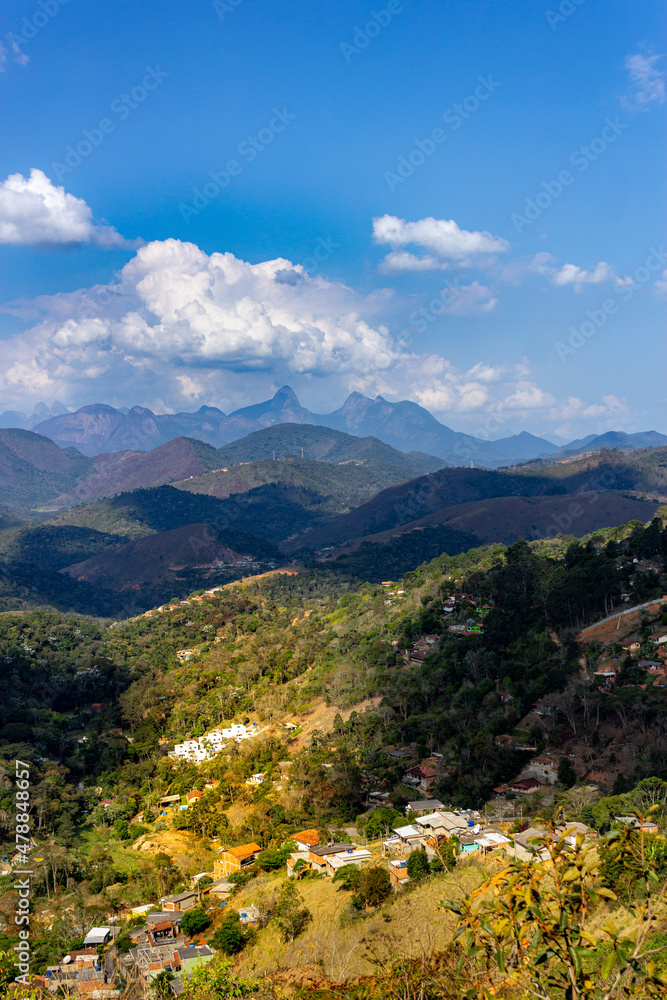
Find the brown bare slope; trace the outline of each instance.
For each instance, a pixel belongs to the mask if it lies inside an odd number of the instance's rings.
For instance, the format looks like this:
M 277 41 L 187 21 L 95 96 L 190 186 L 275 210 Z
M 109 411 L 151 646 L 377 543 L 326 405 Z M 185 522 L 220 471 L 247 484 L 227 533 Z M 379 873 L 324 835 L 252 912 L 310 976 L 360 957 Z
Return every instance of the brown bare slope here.
M 220 465 L 216 449 L 198 440 L 180 437 L 150 451 L 122 451 L 96 456 L 93 460 L 96 471 L 76 487 L 54 499 L 53 506 L 66 507 L 75 504 L 136 489 L 153 487 L 200 475 Z
M 137 539 L 121 546 L 112 552 L 98 555 L 61 570 L 73 578 L 120 589 L 134 588 L 155 583 L 191 570 L 206 571 L 239 566 L 246 558 L 267 561 L 277 555 L 276 550 L 265 541 L 240 532 L 217 529 L 207 524 L 192 524 Z
M 529 496 L 563 494 L 567 492 L 563 485 L 553 483 L 550 479 L 536 475 L 524 476 L 492 471 L 461 469 L 443 469 L 423 477 L 384 490 L 375 497 L 327 525 L 301 536 L 284 547 L 287 552 L 306 547 L 310 549 L 339 544 L 346 540 L 390 530 L 408 524 L 451 505 L 482 500 L 490 497 L 518 495 Z
M 644 523 L 653 517 L 660 504 L 632 498 L 614 490 L 592 494 L 528 497 L 509 497 L 493 498 L 445 507 L 422 518 L 387 531 L 361 536 L 345 544 L 345 553 L 356 550 L 362 542 L 385 542 L 394 537 L 430 526 L 442 525 L 466 532 L 473 532 L 482 543 L 500 542 L 509 545 L 521 538 L 530 540 L 564 534 L 571 534 L 578 537 L 604 527 L 616 526 L 635 519 Z

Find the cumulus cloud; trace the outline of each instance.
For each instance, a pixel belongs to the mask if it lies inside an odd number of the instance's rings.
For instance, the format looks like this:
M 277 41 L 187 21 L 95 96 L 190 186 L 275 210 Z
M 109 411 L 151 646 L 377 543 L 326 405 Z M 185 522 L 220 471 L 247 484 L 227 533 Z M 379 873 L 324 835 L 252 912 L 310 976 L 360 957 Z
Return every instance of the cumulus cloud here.
M 55 186 L 41 170 L 32 167 L 28 178 L 18 173 L 10 175 L 0 183 L 0 244 L 21 245 L 63 245 L 81 243 L 91 243 L 110 248 L 137 246 L 123 238 L 113 227 L 97 222 L 85 201 L 66 192 L 63 186 Z
M 580 292 L 585 284 L 603 284 L 615 277 L 613 270 L 607 262 L 603 261 L 597 264 L 591 271 L 572 264 L 565 264 L 553 274 L 553 283 L 557 286 L 574 285 L 575 291 Z
M 547 252 L 542 252 L 534 256 L 530 261 L 520 262 L 513 268 L 508 276 L 509 282 L 516 283 L 522 277 L 529 273 L 539 274 L 547 277 L 554 286 L 561 287 L 572 286 L 577 293 L 581 293 L 586 284 L 601 284 L 611 281 L 618 287 L 633 284 L 632 277 L 620 277 L 614 268 L 605 261 L 598 262 L 593 268 L 587 269 L 571 263 L 567 263 L 559 267 L 555 264 L 555 258 Z
M 191 377 L 177 385 L 179 396 L 197 396 L 196 370 L 271 371 L 277 366 L 304 375 L 325 375 L 386 368 L 398 357 L 399 350 L 384 326 L 374 327 L 361 315 L 366 302 L 346 286 L 308 275 L 301 266 L 282 259 L 251 265 L 226 252 L 207 255 L 195 245 L 172 239 L 143 246 L 120 272 L 116 283 L 14 305 L 12 312 L 27 316 L 39 309 L 42 319 L 30 331 L 5 344 L 4 390 L 9 394 L 66 382 L 75 383 L 92 376 L 91 371 L 106 372 L 109 383 L 117 385 L 140 374 L 172 382 L 187 374 Z M 299 282 L 285 281 L 285 274 L 299 274 Z
M 623 106 L 630 109 L 639 110 L 647 110 L 650 105 L 654 103 L 661 104 L 665 102 L 667 95 L 665 80 L 665 72 L 657 69 L 655 63 L 664 56 L 660 55 L 652 55 L 635 54 L 626 56 L 625 66 L 629 73 L 630 81 L 630 86 L 627 93 L 622 99 Z
M 442 263 L 435 257 L 431 255 L 425 255 L 420 257 L 407 251 L 396 250 L 389 253 L 381 262 L 378 268 L 379 272 L 383 274 L 390 274 L 408 272 L 436 270 L 442 268 Z
M 510 248 L 509 242 L 486 231 L 468 231 L 461 229 L 454 220 L 442 220 L 429 217 L 411 223 L 390 214 L 373 219 L 373 237 L 378 244 L 391 246 L 394 250 L 382 261 L 381 268 L 385 273 L 396 273 L 402 270 L 407 271 L 444 269 L 451 266 L 470 266 L 485 255 L 507 252 Z M 431 252 L 421 257 L 409 252 L 400 252 L 401 247 L 414 245 Z
M 554 433 L 560 437 L 570 440 L 580 432 L 582 419 L 590 424 L 591 419 L 595 421 L 595 426 L 598 433 L 611 429 L 618 429 L 629 425 L 632 420 L 626 401 L 612 394 L 603 395 L 601 402 L 595 403 L 586 403 L 576 396 L 571 396 L 552 407 L 548 416 L 553 420 L 564 420 L 562 424 L 555 429 Z
M 525 359 L 518 362 L 495 365 L 479 363 L 466 370 L 459 370 L 450 362 L 436 354 L 423 355 L 411 354 L 404 357 L 388 371 L 356 376 L 349 380 L 352 388 L 373 395 L 378 393 L 391 398 L 409 398 L 435 413 L 446 423 L 451 419 L 458 425 L 463 419 L 469 424 L 471 433 L 486 438 L 499 435 L 506 426 L 525 421 L 532 425 L 537 416 L 544 419 L 559 405 L 558 400 L 550 393 L 538 386 Z
M 566 424 L 588 419 L 603 420 L 621 412 L 610 397 L 599 403 L 558 400 L 535 380 L 526 360 L 495 365 L 487 360 L 461 370 L 438 353 L 415 354 L 372 317 L 388 308 L 392 299 L 380 291 L 364 297 L 345 285 L 310 275 L 302 266 L 281 258 L 252 265 L 227 252 L 208 255 L 193 244 L 173 239 L 143 245 L 110 284 L 13 303 L 4 309 L 32 325 L 27 331 L 4 342 L 0 390 L 5 408 L 25 408 L 27 401 L 58 397 L 71 406 L 100 399 L 120 406 L 139 402 L 161 412 L 208 403 L 230 410 L 271 394 L 282 384 L 297 375 L 314 409 L 327 409 L 318 402 L 325 384 L 328 395 L 333 387 L 417 402 L 444 420 L 484 438 L 503 436 L 524 425 L 535 432 L 537 422 Z M 475 282 L 461 288 L 449 283 L 456 291 L 445 308 L 451 312 L 489 311 L 496 302 L 488 288 Z

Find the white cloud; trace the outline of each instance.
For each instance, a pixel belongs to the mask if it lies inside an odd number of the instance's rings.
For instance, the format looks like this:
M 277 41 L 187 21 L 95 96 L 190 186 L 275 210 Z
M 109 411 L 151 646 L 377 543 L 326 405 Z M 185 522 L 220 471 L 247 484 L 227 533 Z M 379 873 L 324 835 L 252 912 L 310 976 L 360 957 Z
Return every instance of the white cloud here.
M 593 268 L 587 269 L 571 263 L 566 263 L 560 267 L 556 266 L 554 257 L 550 253 L 543 252 L 536 255 L 529 261 L 519 263 L 513 268 L 509 264 L 510 272 L 506 278 L 514 284 L 530 272 L 546 276 L 554 286 L 560 287 L 573 286 L 576 293 L 581 293 L 586 284 L 602 284 L 612 280 L 617 287 L 622 287 L 633 283 L 633 279 L 629 277 L 620 277 L 612 266 L 605 261 L 598 262 Z
M 593 403 L 576 399 L 558 400 L 535 380 L 527 361 L 496 364 L 483 360 L 462 371 L 440 354 L 413 354 L 373 317 L 392 307 L 391 298 L 378 290 L 365 297 L 344 285 L 308 274 L 303 267 L 281 258 L 251 265 L 229 253 L 206 254 L 195 245 L 171 239 L 142 246 L 111 284 L 14 303 L 3 309 L 33 324 L 26 332 L 4 341 L 0 391 L 5 409 L 23 408 L 43 398 L 61 400 L 72 407 L 100 399 L 119 406 L 139 402 L 161 412 L 208 403 L 228 411 L 267 396 L 297 375 L 313 409 L 326 410 L 321 388 L 334 385 L 396 400 L 410 399 L 433 411 L 441 420 L 485 438 L 504 436 L 523 426 L 535 432 L 537 420 L 546 427 L 558 422 L 561 426 L 610 421 L 625 416 L 624 403 L 610 396 Z M 459 288 L 444 307 L 449 312 L 491 311 L 496 302 L 488 288 L 475 282 Z
M 429 270 L 451 266 L 471 266 L 472 262 L 484 255 L 506 252 L 510 249 L 509 242 L 486 231 L 463 231 L 454 220 L 441 220 L 430 217 L 413 222 L 408 222 L 395 216 L 385 215 L 373 219 L 373 237 L 378 244 L 391 246 L 393 250 L 382 263 L 381 268 L 387 273 L 396 273 L 400 270 Z M 418 257 L 410 253 L 398 253 L 397 249 L 412 244 L 431 252 L 424 257 Z
M 378 393 L 396 399 L 406 398 L 411 399 L 435 413 L 446 423 L 451 419 L 460 425 L 460 417 L 472 421 L 471 433 L 484 437 L 495 436 L 511 421 L 534 421 L 537 409 L 544 418 L 558 402 L 554 396 L 539 387 L 532 376 L 527 362 L 507 363 L 498 366 L 480 363 L 465 371 L 460 370 L 439 355 L 421 355 L 413 354 L 404 357 L 388 371 L 353 377 L 349 381 L 350 388 L 374 395 Z M 476 426 L 488 417 L 492 417 L 488 428 Z
M 281 366 L 287 372 L 312 376 L 387 369 L 401 353 L 384 326 L 372 327 L 364 317 L 366 301 L 345 286 L 307 275 L 302 267 L 281 259 L 251 265 L 228 253 L 207 255 L 195 245 L 172 239 L 143 246 L 120 272 L 117 284 L 51 297 L 45 296 L 28 306 L 21 302 L 6 311 L 27 315 L 41 309 L 42 320 L 29 331 L 5 343 L 3 384 L 7 395 L 31 392 L 36 387 L 67 385 L 76 392 L 90 370 L 103 368 L 108 385 L 138 384 L 164 381 L 179 399 L 200 396 L 201 378 L 217 370 L 267 372 Z M 293 270 L 303 279 L 296 283 L 284 283 L 284 272 Z
M 557 402 L 554 396 L 538 387 L 534 382 L 526 381 L 517 382 L 516 390 L 508 396 L 504 401 L 504 406 L 509 409 L 524 410 L 528 410 L 539 409 L 554 405 Z
M 607 262 L 602 261 L 597 264 L 593 270 L 587 270 L 572 264 L 566 264 L 552 274 L 553 285 L 560 286 L 573 285 L 576 292 L 581 292 L 584 284 L 601 284 L 611 280 L 614 276 L 613 270 Z
M 27 65 L 30 60 L 29 56 L 21 50 L 17 40 L 13 38 L 12 43 L 12 49 L 14 56 L 14 61 L 21 66 Z
M 667 297 L 667 268 L 663 273 L 661 279 L 657 280 L 654 284 L 657 296 L 658 295 L 661 297 Z
M 425 255 L 420 257 L 409 252 L 396 250 L 389 253 L 381 262 L 378 269 L 381 274 L 390 274 L 414 271 L 422 271 L 442 269 L 446 266 L 437 258 L 431 255 Z
M 655 64 L 663 55 L 656 55 L 648 56 L 641 54 L 626 55 L 625 66 L 629 73 L 631 84 L 626 95 L 622 99 L 623 106 L 630 109 L 637 109 L 647 110 L 648 106 L 654 102 L 660 104 L 664 103 L 667 97 L 667 93 L 665 81 L 665 72 L 656 69 Z
M 19 173 L 13 174 L 0 183 L 0 244 L 21 245 L 61 245 L 81 243 L 95 243 L 104 247 L 118 247 L 137 246 L 128 242 L 112 227 L 95 221 L 90 208 L 85 201 L 66 192 L 63 186 L 55 186 L 41 170 L 32 167 L 28 179 Z
M 453 291 L 449 297 L 453 297 L 452 303 L 445 306 L 444 312 L 451 315 L 469 315 L 487 313 L 493 311 L 498 303 L 498 299 L 493 296 L 489 288 L 475 281 L 468 285 L 456 289 L 458 293 L 455 297 Z

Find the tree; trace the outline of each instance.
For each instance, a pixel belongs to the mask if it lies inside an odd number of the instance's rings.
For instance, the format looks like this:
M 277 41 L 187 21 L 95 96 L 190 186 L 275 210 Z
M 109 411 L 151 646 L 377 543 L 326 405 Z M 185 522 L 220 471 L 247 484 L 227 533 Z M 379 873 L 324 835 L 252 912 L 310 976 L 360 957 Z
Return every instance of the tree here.
M 241 951 L 251 936 L 251 933 L 243 928 L 240 923 L 240 918 L 237 910 L 231 910 L 226 917 L 221 925 L 216 931 L 212 938 L 212 942 L 213 946 L 228 955 L 234 955 Z
M 646 851 L 643 833 L 629 829 L 611 832 L 608 839 L 616 845 L 617 859 L 639 873 L 644 882 L 644 899 L 627 907 L 622 931 L 610 919 L 592 934 L 588 927 L 589 916 L 602 900 L 616 900 L 616 895 L 600 878 L 602 864 L 595 848 L 584 846 L 580 835 L 573 850 L 565 844 L 565 832 L 557 838 L 551 825 L 541 844 L 549 857 L 539 862 L 514 861 L 468 895 L 462 902 L 444 901 L 440 907 L 456 915 L 460 923 L 454 935 L 461 953 L 457 967 L 462 996 L 487 1000 L 503 991 L 522 994 L 527 991 L 540 1000 L 562 996 L 570 1000 L 611 1000 L 618 997 L 664 997 L 667 978 L 663 971 L 658 971 L 653 956 L 663 950 L 660 941 L 651 940 L 655 929 L 667 914 L 666 897 L 667 883 L 660 884 Z
M 577 782 L 577 775 L 569 757 L 565 756 L 559 761 L 557 781 L 569 789 Z
M 169 1000 L 173 995 L 170 983 L 174 978 L 173 974 L 162 970 L 155 978 L 152 984 L 151 991 L 151 995 L 158 1000 Z
M 276 921 L 281 931 L 283 941 L 291 943 L 301 934 L 312 920 L 312 913 L 303 905 L 303 898 L 298 891 L 296 884 L 293 880 L 288 879 L 281 888 L 275 911 Z
M 193 972 L 184 976 L 182 981 L 184 988 L 182 995 L 189 1000 L 218 1000 L 218 998 L 237 998 L 255 994 L 259 988 L 259 982 L 248 979 L 240 979 L 233 973 L 231 961 L 200 964 Z
M 360 871 L 358 896 L 360 897 L 362 904 L 368 907 L 375 907 L 381 905 L 391 893 L 391 881 L 387 870 L 377 866 Z
M 396 810 L 389 807 L 383 806 L 373 811 L 370 816 L 364 828 L 365 835 L 370 842 L 388 834 L 393 826 L 404 820 L 404 816 Z
M 357 866 L 353 864 L 349 864 L 343 866 L 336 871 L 331 882 L 341 882 L 340 891 L 356 891 L 359 887 L 361 873 Z
M 407 872 L 410 879 L 414 881 L 419 881 L 425 878 L 430 872 L 430 866 L 425 849 L 413 851 L 409 856 L 407 862 Z
M 210 918 L 201 908 L 193 908 L 185 912 L 181 920 L 181 930 L 187 937 L 192 937 L 208 928 L 210 924 Z

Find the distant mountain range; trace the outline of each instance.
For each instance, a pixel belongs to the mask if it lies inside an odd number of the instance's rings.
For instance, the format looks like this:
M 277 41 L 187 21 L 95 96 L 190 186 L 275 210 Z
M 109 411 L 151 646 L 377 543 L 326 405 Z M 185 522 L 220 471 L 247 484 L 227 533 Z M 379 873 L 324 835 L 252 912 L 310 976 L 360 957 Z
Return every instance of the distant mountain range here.
M 487 542 L 546 537 L 561 531 L 575 535 L 633 520 L 646 522 L 667 499 L 667 447 L 601 451 L 551 462 L 542 458 L 505 471 L 448 467 L 443 459 L 395 449 L 374 437 L 358 437 L 323 426 L 284 423 L 266 427 L 220 448 L 182 436 L 148 451 L 119 451 L 86 457 L 74 448 L 63 449 L 37 432 L 13 428 L 0 430 L 0 609 L 45 605 L 103 615 L 125 615 L 197 588 L 238 578 L 254 565 L 262 569 L 293 558 L 324 561 L 337 571 L 372 580 L 398 574 L 443 552 L 456 553 Z
M 386 487 L 427 474 L 447 464 L 441 459 L 415 453 L 406 454 L 374 438 L 361 438 L 322 427 L 284 424 L 258 431 L 220 450 L 197 439 L 179 437 L 148 451 L 124 451 L 85 456 L 71 446 L 63 450 L 54 441 L 34 431 L 0 428 L 0 502 L 25 513 L 44 506 L 55 509 L 135 490 L 179 482 L 196 492 L 227 496 L 274 482 L 293 488 L 315 489 L 322 496 L 336 495 L 341 510 L 362 502 Z
M 541 457 L 553 459 L 600 448 L 632 449 L 667 444 L 667 436 L 651 431 L 631 435 L 612 431 L 598 437 L 590 436 L 560 448 L 543 438 L 524 432 L 494 441 L 486 441 L 471 435 L 455 431 L 438 421 L 428 410 L 411 401 L 390 402 L 379 396 L 373 399 L 354 391 L 340 408 L 328 414 L 317 414 L 303 407 L 292 389 L 285 385 L 270 399 L 226 414 L 216 407 L 203 406 L 194 413 L 156 414 L 146 407 L 118 408 L 101 403 L 91 404 L 71 413 L 59 402 L 50 409 L 40 403 L 30 418 L 17 411 L 7 411 L 0 416 L 0 427 L 33 430 L 50 439 L 64 449 L 73 447 L 86 456 L 127 451 L 149 451 L 180 437 L 194 438 L 216 448 L 221 448 L 262 429 L 285 424 L 325 427 L 363 438 L 373 437 L 402 452 L 416 452 L 440 459 L 447 464 L 461 467 L 480 466 L 493 469 L 518 464 Z

